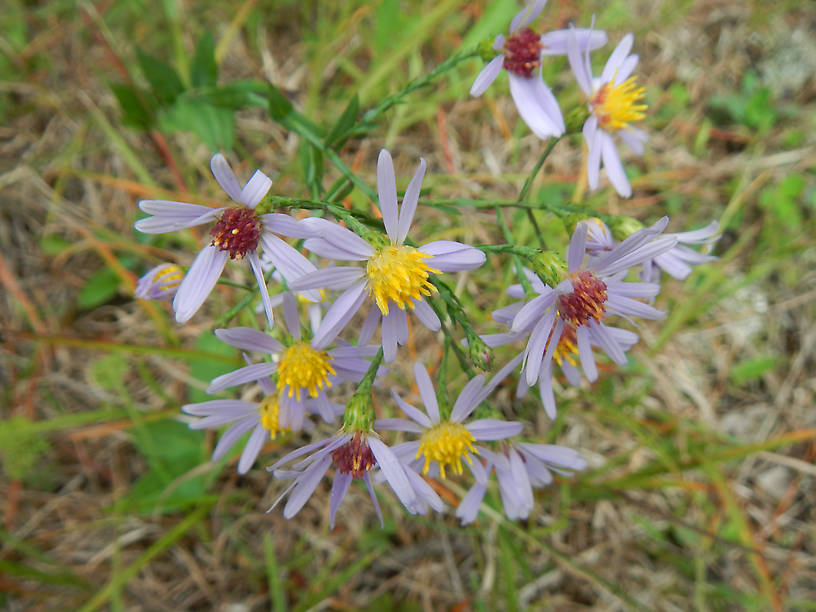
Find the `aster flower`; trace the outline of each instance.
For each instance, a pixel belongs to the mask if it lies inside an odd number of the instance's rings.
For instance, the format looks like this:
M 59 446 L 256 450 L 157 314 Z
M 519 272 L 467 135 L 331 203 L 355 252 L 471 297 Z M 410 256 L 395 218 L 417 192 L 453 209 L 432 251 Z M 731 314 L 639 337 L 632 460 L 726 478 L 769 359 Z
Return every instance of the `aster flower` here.
M 486 460 L 485 470 L 489 474 L 494 470 L 505 514 L 512 520 L 528 518 L 534 504 L 533 488 L 541 488 L 550 484 L 553 480 L 552 472 L 571 476 L 570 470 L 580 471 L 586 467 L 586 463 L 577 451 L 563 446 L 517 442 L 502 443 L 501 452 L 494 452 L 487 449 L 479 449 Z M 476 482 L 462 499 L 456 511 L 456 516 L 460 518 L 463 525 L 474 521 L 487 489 L 487 480 Z
M 316 269 L 302 254 L 279 238 L 276 234 L 297 238 L 305 238 L 312 235 L 298 221 L 280 213 L 256 214 L 255 209 L 271 187 L 271 179 L 257 169 L 243 189 L 223 155 L 217 154 L 211 158 L 211 170 L 217 182 L 237 206 L 214 208 L 195 204 L 161 200 L 144 200 L 139 203 L 140 210 L 153 216 L 135 222 L 135 229 L 150 234 L 170 232 L 214 221 L 210 234 L 212 241 L 198 254 L 177 290 L 173 303 L 176 319 L 180 324 L 188 321 L 200 307 L 220 277 L 227 259 L 248 259 L 259 288 L 270 326 L 272 325 L 272 309 L 258 254 L 260 245 L 288 282 Z M 309 298 L 319 302 L 319 294 L 311 293 Z
M 642 155 L 647 135 L 641 130 L 631 125 L 641 120 L 647 107 L 642 102 L 645 90 L 637 85 L 636 78 L 630 76 L 638 62 L 638 56 L 629 54 L 633 44 L 633 34 L 625 35 L 609 58 L 600 77 L 593 77 L 587 52 L 581 49 L 577 36 L 568 39 L 568 58 L 578 84 L 587 98 L 590 115 L 583 127 L 583 136 L 588 147 L 587 166 L 588 185 L 592 190 L 597 189 L 601 164 L 606 168 L 609 179 L 617 192 L 623 197 L 631 197 L 632 191 L 624 170 L 613 136 L 617 135 L 624 144 L 638 155 Z
M 273 357 L 273 361 L 255 363 L 215 378 L 207 389 L 208 393 L 215 393 L 237 385 L 275 375 L 281 405 L 295 415 L 304 415 L 304 402 L 309 398 L 315 400 L 320 413 L 328 422 L 335 413 L 335 405 L 327 397 L 326 390 L 338 382 L 359 382 L 370 365 L 367 359 L 374 356 L 378 350 L 376 346 L 356 346 L 345 343 L 328 350 L 329 342 L 322 343 L 303 337 L 295 300 L 283 300 L 284 326 L 289 330 L 290 340 L 287 346 L 265 333 L 251 328 L 243 327 L 215 330 L 216 336 L 225 343 L 243 350 L 265 353 Z
M 580 385 L 581 375 L 578 367 L 578 354 L 576 332 L 571 326 L 565 326 L 564 331 L 552 355 L 552 360 L 544 363 L 538 377 L 539 393 L 545 411 L 549 418 L 554 420 L 556 416 L 556 405 L 553 387 L 553 364 L 557 365 L 569 383 L 574 386 Z M 529 338 L 535 324 L 534 320 L 526 329 L 492 334 L 487 334 L 480 336 L 490 348 L 494 348 Z M 625 354 L 637 342 L 638 336 L 630 331 L 607 325 L 607 330 Z M 525 303 L 520 301 L 495 311 L 491 314 L 495 321 L 511 328 L 515 317 Z M 546 286 L 533 272 L 524 270 L 534 289 L 541 294 Z M 530 387 L 525 377 L 521 376 L 518 381 L 516 396 L 520 398 L 525 396 Z M 524 291 L 521 285 L 512 285 L 506 292 L 512 297 L 524 298 Z M 521 363 L 524 353 L 520 353 L 505 366 L 512 370 Z
M 373 486 L 371 471 L 378 467 L 394 492 L 409 512 L 416 513 L 424 508 L 423 502 L 417 502 L 415 487 L 409 480 L 406 469 L 390 448 L 382 442 L 375 431 L 339 431 L 336 435 L 292 451 L 267 469 L 278 479 L 293 480 L 268 511 L 274 509 L 288 494 L 288 499 L 283 511 L 284 517 L 289 519 L 296 515 L 312 495 L 320 481 L 333 464 L 335 469 L 330 496 L 330 525 L 333 530 L 337 510 L 353 480 L 364 480 L 382 526 L 383 519 Z M 306 455 L 307 457 L 285 470 L 280 468 Z
M 390 154 L 383 148 L 378 158 L 377 181 L 380 207 L 387 236 L 372 236 L 373 243 L 334 223 L 318 218 L 307 219 L 309 227 L 318 233 L 319 237 L 306 240 L 304 246 L 316 254 L 330 259 L 367 262 L 365 268 L 336 266 L 324 269 L 304 276 L 289 285 L 296 291 L 321 288 L 345 290 L 328 310 L 314 338 L 317 343 L 325 345 L 335 338 L 369 297 L 375 303 L 364 323 L 360 341 L 366 343 L 373 335 L 378 323 L 382 321 L 382 345 L 386 364 L 394 360 L 398 345 L 404 344 L 408 337 L 407 311 L 412 311 L 423 324 L 433 331 L 440 329 L 440 320 L 425 299 L 437 289 L 428 281 L 431 274 L 475 269 L 485 262 L 485 254 L 477 249 L 455 241 L 438 240 L 416 248 L 404 244 L 415 212 L 426 164 L 423 158 L 406 190 L 402 205 L 398 207 L 393 164 Z
M 660 278 L 660 270 L 679 280 L 687 278 L 692 271 L 692 267 L 715 260 L 715 256 L 701 253 L 684 245 L 699 245 L 715 243 L 719 238 L 718 234 L 719 228 L 718 221 L 713 221 L 706 226 L 697 230 L 665 235 L 677 239 L 677 246 L 643 263 L 643 267 L 640 273 L 640 278 L 647 282 L 658 282 Z
M 577 36 L 579 49 L 587 52 L 606 44 L 606 32 L 588 29 L 559 30 L 540 35 L 527 26 L 540 14 L 546 4 L 546 0 L 535 0 L 519 12 L 511 22 L 508 38 L 500 34 L 494 39 L 493 48 L 499 54 L 485 66 L 476 79 L 470 91 L 472 96 L 480 96 L 495 79 L 504 68 L 508 71 L 510 91 L 520 115 L 536 136 L 543 139 L 562 135 L 565 130 L 564 120 L 555 97 L 541 77 L 541 61 L 543 56 L 566 55 L 570 36 Z
M 137 298 L 144 299 L 169 299 L 175 294 L 184 274 L 181 268 L 175 264 L 165 263 L 154 267 L 138 280 L 134 293 Z
M 316 401 L 310 399 L 301 406 L 290 404 L 282 404 L 275 384 L 267 378 L 261 378 L 256 381 L 265 395 L 261 403 L 237 400 L 216 400 L 184 405 L 181 410 L 190 415 L 202 417 L 189 425 L 191 429 L 211 429 L 233 423 L 221 437 L 212 455 L 212 461 L 216 461 L 225 455 L 235 444 L 242 435 L 251 432 L 238 463 L 238 474 L 245 474 L 254 463 L 263 446 L 268 439 L 274 439 L 282 432 L 296 431 L 314 428 L 312 421 L 304 417 L 303 412 L 319 412 L 319 407 Z M 335 412 L 332 419 L 340 414 Z
M 420 434 L 420 440 L 400 444 L 393 450 L 401 457 L 413 457 L 411 467 L 417 469 L 421 466 L 422 474 L 428 474 L 432 466 L 444 479 L 448 469 L 457 475 L 463 473 L 463 462 L 468 466 L 478 481 L 486 480 L 487 476 L 482 464 L 472 456 L 480 453 L 473 444 L 477 441 L 494 441 L 518 435 L 522 429 L 522 423 L 493 419 L 480 419 L 465 423 L 466 419 L 508 373 L 505 367 L 485 386 L 483 375 L 477 375 L 467 383 L 455 401 L 449 417 L 442 419 L 433 385 L 427 371 L 419 361 L 414 366 L 415 381 L 427 412 L 422 412 L 405 401 L 392 391 L 392 397 L 409 420 L 400 418 L 379 419 L 375 423 L 376 429 L 402 431 Z
M 640 299 L 655 297 L 660 287 L 655 283 L 627 282 L 621 280 L 629 269 L 671 249 L 677 242 L 677 238 L 660 236 L 669 219 L 665 217 L 650 228 L 640 230 L 600 257 L 586 258 L 587 221 L 577 223 L 568 250 L 568 276 L 553 289 L 542 283 L 532 288 L 540 294 L 521 307 L 513 319 L 511 332 L 531 332 L 524 353 L 524 371 L 527 384 L 534 385 L 542 371 L 549 369 L 557 350 L 577 352 L 583 371 L 591 382 L 598 377 L 591 345 L 599 346 L 618 365 L 626 364 L 625 344 L 605 322 L 609 315 L 655 319 L 661 318 L 664 314 Z M 574 342 L 570 339 L 574 331 Z

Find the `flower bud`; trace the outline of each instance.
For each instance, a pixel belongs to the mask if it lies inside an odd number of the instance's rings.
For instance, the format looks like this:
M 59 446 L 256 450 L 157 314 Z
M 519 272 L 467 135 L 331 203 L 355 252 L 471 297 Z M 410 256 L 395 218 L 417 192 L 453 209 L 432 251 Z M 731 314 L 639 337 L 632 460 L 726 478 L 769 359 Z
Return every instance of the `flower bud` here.
M 491 367 L 493 360 L 493 354 L 492 350 L 478 335 L 474 335 L 472 338 L 468 338 L 468 347 L 470 360 L 475 367 L 483 371 L 488 371 Z
M 532 262 L 533 270 L 544 283 L 551 287 L 555 287 L 566 277 L 568 270 L 568 266 L 564 260 L 552 252 L 548 251 L 544 251 L 536 255 Z
M 625 216 L 620 216 L 610 220 L 607 224 L 616 240 L 622 241 L 638 231 L 644 229 L 644 226 L 641 222 L 634 218 Z

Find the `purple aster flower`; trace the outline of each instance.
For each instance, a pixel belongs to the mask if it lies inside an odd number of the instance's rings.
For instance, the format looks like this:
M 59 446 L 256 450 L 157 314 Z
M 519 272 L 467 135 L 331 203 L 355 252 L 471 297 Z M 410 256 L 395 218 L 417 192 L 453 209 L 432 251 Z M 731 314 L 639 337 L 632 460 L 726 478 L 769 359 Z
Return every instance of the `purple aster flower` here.
M 487 449 L 479 449 L 487 462 L 485 468 L 487 473 L 495 472 L 501 498 L 506 515 L 512 520 L 528 518 L 534 504 L 533 489 L 548 486 L 553 480 L 552 472 L 571 476 L 570 470 L 580 471 L 586 467 L 586 463 L 577 451 L 563 446 L 517 442 L 513 443 L 503 443 L 501 452 L 494 452 Z M 457 507 L 456 516 L 460 518 L 463 525 L 474 522 L 487 488 L 487 481 L 476 481 Z
M 500 34 L 494 40 L 493 49 L 500 53 L 485 66 L 476 79 L 470 91 L 472 96 L 480 96 L 495 79 L 504 68 L 508 71 L 511 95 L 522 118 L 536 136 L 543 139 L 562 135 L 565 130 L 564 120 L 555 97 L 541 77 L 541 60 L 544 55 L 566 55 L 570 36 L 577 36 L 579 49 L 588 52 L 605 44 L 607 40 L 606 32 L 588 29 L 559 30 L 540 35 L 527 26 L 540 14 L 546 4 L 546 0 L 535 0 L 518 13 L 511 22 L 508 39 Z M 538 74 L 533 73 L 538 67 Z
M 423 158 L 406 190 L 402 205 L 398 207 L 394 170 L 390 154 L 384 148 L 379 155 L 377 177 L 380 207 L 387 236 L 373 236 L 374 245 L 350 231 L 324 219 L 315 218 L 305 221 L 320 237 L 308 239 L 305 243 L 307 249 L 329 259 L 366 262 L 366 267 L 330 267 L 304 276 L 289 285 L 296 291 L 321 288 L 345 290 L 328 310 L 321 326 L 315 334 L 315 342 L 325 345 L 337 336 L 369 297 L 377 308 L 372 308 L 363 325 L 360 342 L 367 343 L 373 335 L 378 323 L 382 321 L 382 345 L 386 364 L 394 360 L 398 347 L 408 340 L 407 310 L 412 311 L 423 324 L 433 331 L 440 329 L 440 321 L 425 298 L 437 289 L 428 281 L 431 274 L 475 269 L 485 262 L 485 254 L 477 249 L 455 241 L 438 240 L 416 248 L 404 244 L 415 212 L 426 165 Z
M 175 294 L 184 274 L 181 268 L 175 264 L 165 263 L 153 268 L 138 280 L 134 293 L 137 298 L 144 299 L 169 299 Z
M 284 497 L 289 496 L 283 512 L 285 518 L 289 519 L 296 515 L 308 500 L 327 471 L 333 464 L 335 469 L 330 496 L 330 525 L 333 530 L 337 510 L 353 480 L 364 480 L 382 526 L 382 516 L 372 483 L 371 470 L 378 467 L 391 488 L 409 512 L 416 513 L 423 508 L 423 502 L 417 502 L 414 484 L 410 481 L 406 469 L 391 449 L 383 443 L 376 432 L 356 430 L 352 432 L 342 431 L 333 436 L 305 446 L 288 454 L 267 469 L 280 479 L 288 479 L 293 481 L 280 496 L 269 510 L 273 510 Z M 279 468 L 305 455 L 309 456 L 285 470 Z
M 718 221 L 713 221 L 708 225 L 697 230 L 670 234 L 666 235 L 677 239 L 677 246 L 644 262 L 640 277 L 645 282 L 658 282 L 660 278 L 660 269 L 678 280 L 684 280 L 692 271 L 692 267 L 715 260 L 715 256 L 701 253 L 684 245 L 699 245 L 715 243 L 719 238 L 718 234 L 719 228 Z
M 436 395 L 427 371 L 419 361 L 414 366 L 415 378 L 426 412 L 421 411 L 406 402 L 392 391 L 392 396 L 403 412 L 410 420 L 399 418 L 378 419 L 375 423 L 376 429 L 402 431 L 420 434 L 419 440 L 401 444 L 394 448 L 395 454 L 406 459 L 412 457 L 411 467 L 417 470 L 421 464 L 422 473 L 427 474 L 432 466 L 445 478 L 447 468 L 459 475 L 463 472 L 463 460 L 468 466 L 477 480 L 486 480 L 487 476 L 480 461 L 472 456 L 480 452 L 472 445 L 476 441 L 495 441 L 518 435 L 522 429 L 522 423 L 493 419 L 480 419 L 465 423 L 467 418 L 509 372 L 505 367 L 485 386 L 483 375 L 477 375 L 466 384 L 457 398 L 448 418 L 441 418 Z
M 539 295 L 521 307 L 513 319 L 511 332 L 517 333 L 529 331 L 530 336 L 524 351 L 523 371 L 528 385 L 534 385 L 543 370 L 551 372 L 552 362 L 556 351 L 566 337 L 572 350 L 576 349 L 583 371 L 591 382 L 598 377 L 591 345 L 599 346 L 618 365 L 626 364 L 625 350 L 629 342 L 606 325 L 606 318 L 613 314 L 651 319 L 661 318 L 665 314 L 640 300 L 654 297 L 660 289 L 655 283 L 627 282 L 622 280 L 628 270 L 674 247 L 678 239 L 660 235 L 668 222 L 667 216 L 651 227 L 639 230 L 610 251 L 598 257 L 586 258 L 586 247 L 588 230 L 586 221 L 579 222 L 573 234 L 567 253 L 568 276 L 553 289 L 542 283 L 532 286 Z
M 543 406 L 549 418 L 556 419 L 556 403 L 552 384 L 553 374 L 553 362 L 558 365 L 568 382 L 574 386 L 580 385 L 581 375 L 578 367 L 578 355 L 576 331 L 570 326 L 566 326 L 552 354 L 552 360 L 543 363 L 538 379 L 539 391 Z M 524 290 L 520 284 L 510 285 L 507 291 L 508 295 L 523 300 L 492 312 L 492 318 L 511 329 L 516 316 L 524 304 Z M 531 321 L 526 329 L 492 334 L 485 334 L 480 337 L 492 348 L 527 339 L 535 326 L 536 321 Z M 625 353 L 638 341 L 637 335 L 627 330 L 607 325 L 607 330 Z M 546 292 L 549 288 L 529 269 L 524 271 L 534 291 L 538 293 Z M 519 378 L 516 397 L 523 397 L 530 387 L 525 376 Z M 520 353 L 505 366 L 514 369 L 522 360 L 526 353 Z M 595 345 L 591 337 L 590 344 Z
M 275 439 L 279 433 L 313 428 L 314 424 L 303 413 L 308 412 L 320 412 L 320 407 L 314 399 L 299 405 L 281 402 L 275 384 L 267 378 L 261 378 L 256 381 L 265 395 L 261 403 L 237 400 L 215 400 L 185 405 L 181 408 L 187 414 L 204 417 L 190 424 L 190 429 L 213 429 L 229 423 L 234 423 L 221 437 L 212 455 L 212 460 L 216 461 L 225 455 L 241 436 L 251 431 L 238 464 L 238 474 L 245 474 L 254 463 L 263 446 L 268 439 Z M 332 420 L 341 414 L 344 407 L 340 406 L 340 411 L 332 414 Z
M 327 349 L 329 342 L 321 343 L 303 337 L 298 316 L 296 301 L 292 299 L 283 301 L 284 326 L 289 330 L 290 336 L 287 346 L 261 331 L 245 327 L 215 330 L 216 336 L 225 343 L 243 350 L 265 353 L 273 357 L 273 361 L 255 363 L 215 378 L 207 389 L 208 393 L 215 393 L 240 384 L 272 376 L 276 377 L 280 403 L 294 414 L 303 414 L 305 400 L 310 397 L 316 402 L 319 413 L 328 421 L 334 418 L 337 405 L 330 401 L 325 393 L 328 388 L 339 382 L 359 382 L 370 365 L 367 359 L 374 356 L 378 350 L 376 346 L 356 346 L 345 343 L 331 349 Z
M 135 229 L 147 233 L 163 233 L 191 227 L 214 221 L 210 234 L 212 241 L 198 254 L 177 290 L 173 303 L 176 319 L 180 324 L 188 321 L 200 307 L 213 288 L 221 274 L 227 259 L 248 259 L 259 288 L 270 326 L 272 325 L 272 309 L 258 254 L 258 247 L 262 246 L 265 252 L 288 282 L 316 269 L 302 254 L 279 238 L 276 234 L 297 238 L 306 238 L 312 235 L 301 223 L 286 215 L 277 213 L 257 214 L 255 208 L 271 187 L 271 180 L 258 169 L 242 189 L 226 158 L 216 153 L 211 159 L 211 170 L 217 182 L 237 205 L 215 209 L 205 206 L 166 200 L 144 200 L 139 203 L 140 210 L 153 216 L 135 222 Z M 319 294 L 313 292 L 309 298 L 319 302 Z
M 638 61 L 638 55 L 629 55 L 633 42 L 632 33 L 625 35 L 609 58 L 600 77 L 593 77 L 587 52 L 581 49 L 578 37 L 568 39 L 568 58 L 578 84 L 587 98 L 590 115 L 583 127 L 583 135 L 588 147 L 587 166 L 588 185 L 592 190 L 597 189 L 601 164 L 606 168 L 609 179 L 617 192 L 623 197 L 631 197 L 632 191 L 613 138 L 616 134 L 636 155 L 642 155 L 647 136 L 643 131 L 631 125 L 641 120 L 647 107 L 642 102 L 644 90 L 637 85 L 636 78 L 630 76 Z

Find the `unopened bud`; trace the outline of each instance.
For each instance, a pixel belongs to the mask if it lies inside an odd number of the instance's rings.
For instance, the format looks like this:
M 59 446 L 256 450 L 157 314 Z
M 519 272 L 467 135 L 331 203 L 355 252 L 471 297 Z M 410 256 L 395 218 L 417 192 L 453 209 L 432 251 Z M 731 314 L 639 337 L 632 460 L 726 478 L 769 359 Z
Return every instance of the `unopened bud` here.
M 634 218 L 626 216 L 622 216 L 620 217 L 616 217 L 607 222 L 607 224 L 616 240 L 620 241 L 624 240 L 636 232 L 644 228 L 644 226 L 641 222 Z
M 576 227 L 579 222 L 588 220 L 592 218 L 591 216 L 586 214 L 580 213 L 572 213 L 563 217 L 562 218 L 562 222 L 570 238 L 574 232 Z
M 565 278 L 568 272 L 568 267 L 566 262 L 554 253 L 549 251 L 543 251 L 535 256 L 532 262 L 533 270 L 542 281 L 550 287 L 554 288 Z
M 473 337 L 468 338 L 468 342 L 469 358 L 475 367 L 483 371 L 487 371 L 491 368 L 493 360 L 493 354 L 492 350 L 479 336 L 474 334 Z

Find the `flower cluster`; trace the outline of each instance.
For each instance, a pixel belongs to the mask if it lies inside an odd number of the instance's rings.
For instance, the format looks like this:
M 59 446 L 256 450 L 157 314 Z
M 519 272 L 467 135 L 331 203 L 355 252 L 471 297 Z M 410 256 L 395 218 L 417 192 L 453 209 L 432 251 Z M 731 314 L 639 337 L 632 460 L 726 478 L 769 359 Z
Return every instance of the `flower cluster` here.
M 178 264 L 159 264 L 140 280 L 134 294 L 141 299 L 170 299 L 178 323 L 190 321 L 215 286 L 228 260 L 248 260 L 267 325 L 265 331 L 250 324 L 214 330 L 217 339 L 243 352 L 247 365 L 213 379 L 207 390 L 210 395 L 241 387 L 242 399 L 220 398 L 182 406 L 195 430 L 227 427 L 214 449 L 212 460 L 222 459 L 247 434 L 236 469 L 242 474 L 252 468 L 268 441 L 284 444 L 306 432 L 332 425 L 333 432 L 283 455 L 268 468 L 273 477 L 287 483 L 273 508 L 286 499 L 282 514 L 290 519 L 304 507 L 326 474 L 332 474 L 328 517 L 331 527 L 353 480 L 362 481 L 382 522 L 375 484 L 385 482 L 410 514 L 446 509 L 438 492 L 446 480 L 472 476 L 473 483 L 454 511 L 463 524 L 474 521 L 494 475 L 500 501 L 509 519 L 528 519 L 534 507 L 534 490 L 587 467 L 578 450 L 531 440 L 509 406 L 499 409 L 493 393 L 521 366 L 516 396 L 536 387 L 545 413 L 556 418 L 554 363 L 571 385 L 598 379 L 597 357 L 622 366 L 639 336 L 619 324 L 664 316 L 652 303 L 660 290 L 660 270 L 681 279 L 712 257 L 690 247 L 716 241 L 717 223 L 690 232 L 666 233 L 667 216 L 645 228 L 633 219 L 597 218 L 591 213 L 561 215 L 572 235 L 564 255 L 512 244 L 474 246 L 451 240 L 415 241 L 408 236 L 419 207 L 427 163 L 422 159 L 399 200 L 392 156 L 384 148 L 377 157 L 375 218 L 326 201 L 300 200 L 305 209 L 320 209 L 330 215 L 298 217 L 276 210 L 269 177 L 257 170 L 243 187 L 221 153 L 211 157 L 212 175 L 233 203 L 220 207 L 161 200 L 144 200 L 138 206 L 149 216 L 136 222 L 136 229 L 152 235 L 210 224 L 205 243 L 185 274 Z M 596 190 L 602 163 L 615 190 L 624 197 L 633 193 L 616 147 L 617 139 L 640 155 L 647 136 L 636 124 L 645 117 L 644 91 L 632 74 L 639 58 L 631 53 L 633 36 L 624 35 L 597 78 L 592 74 L 589 54 L 607 43 L 607 33 L 593 28 L 568 28 L 541 34 L 531 27 L 546 3 L 535 0 L 512 20 L 508 36 L 497 35 L 489 53 L 495 54 L 475 80 L 470 94 L 480 96 L 504 69 L 508 72 L 510 93 L 523 120 L 537 137 L 558 139 L 570 131 L 584 135 L 586 184 Z M 486 262 L 486 253 L 527 257 L 527 268 L 518 267 L 520 283 L 506 288 L 514 303 L 493 311 L 493 319 L 507 330 L 480 335 L 445 275 L 476 270 Z M 389 387 L 390 371 L 411 335 L 410 315 L 429 330 L 446 336 L 435 384 L 422 361 L 413 364 L 413 376 L 424 410 L 415 407 L 393 389 L 381 415 L 375 414 L 372 387 Z M 576 112 L 582 126 L 565 120 L 556 98 L 541 76 L 545 56 L 566 55 L 586 103 Z M 518 343 L 515 355 L 490 377 L 474 369 L 490 370 L 492 349 Z M 467 380 L 451 404 L 448 385 L 460 379 L 448 372 L 454 354 Z M 457 328 L 465 334 L 464 343 L 452 335 Z M 275 323 L 274 309 L 280 309 L 281 323 Z M 250 309 L 242 322 L 256 320 Z

